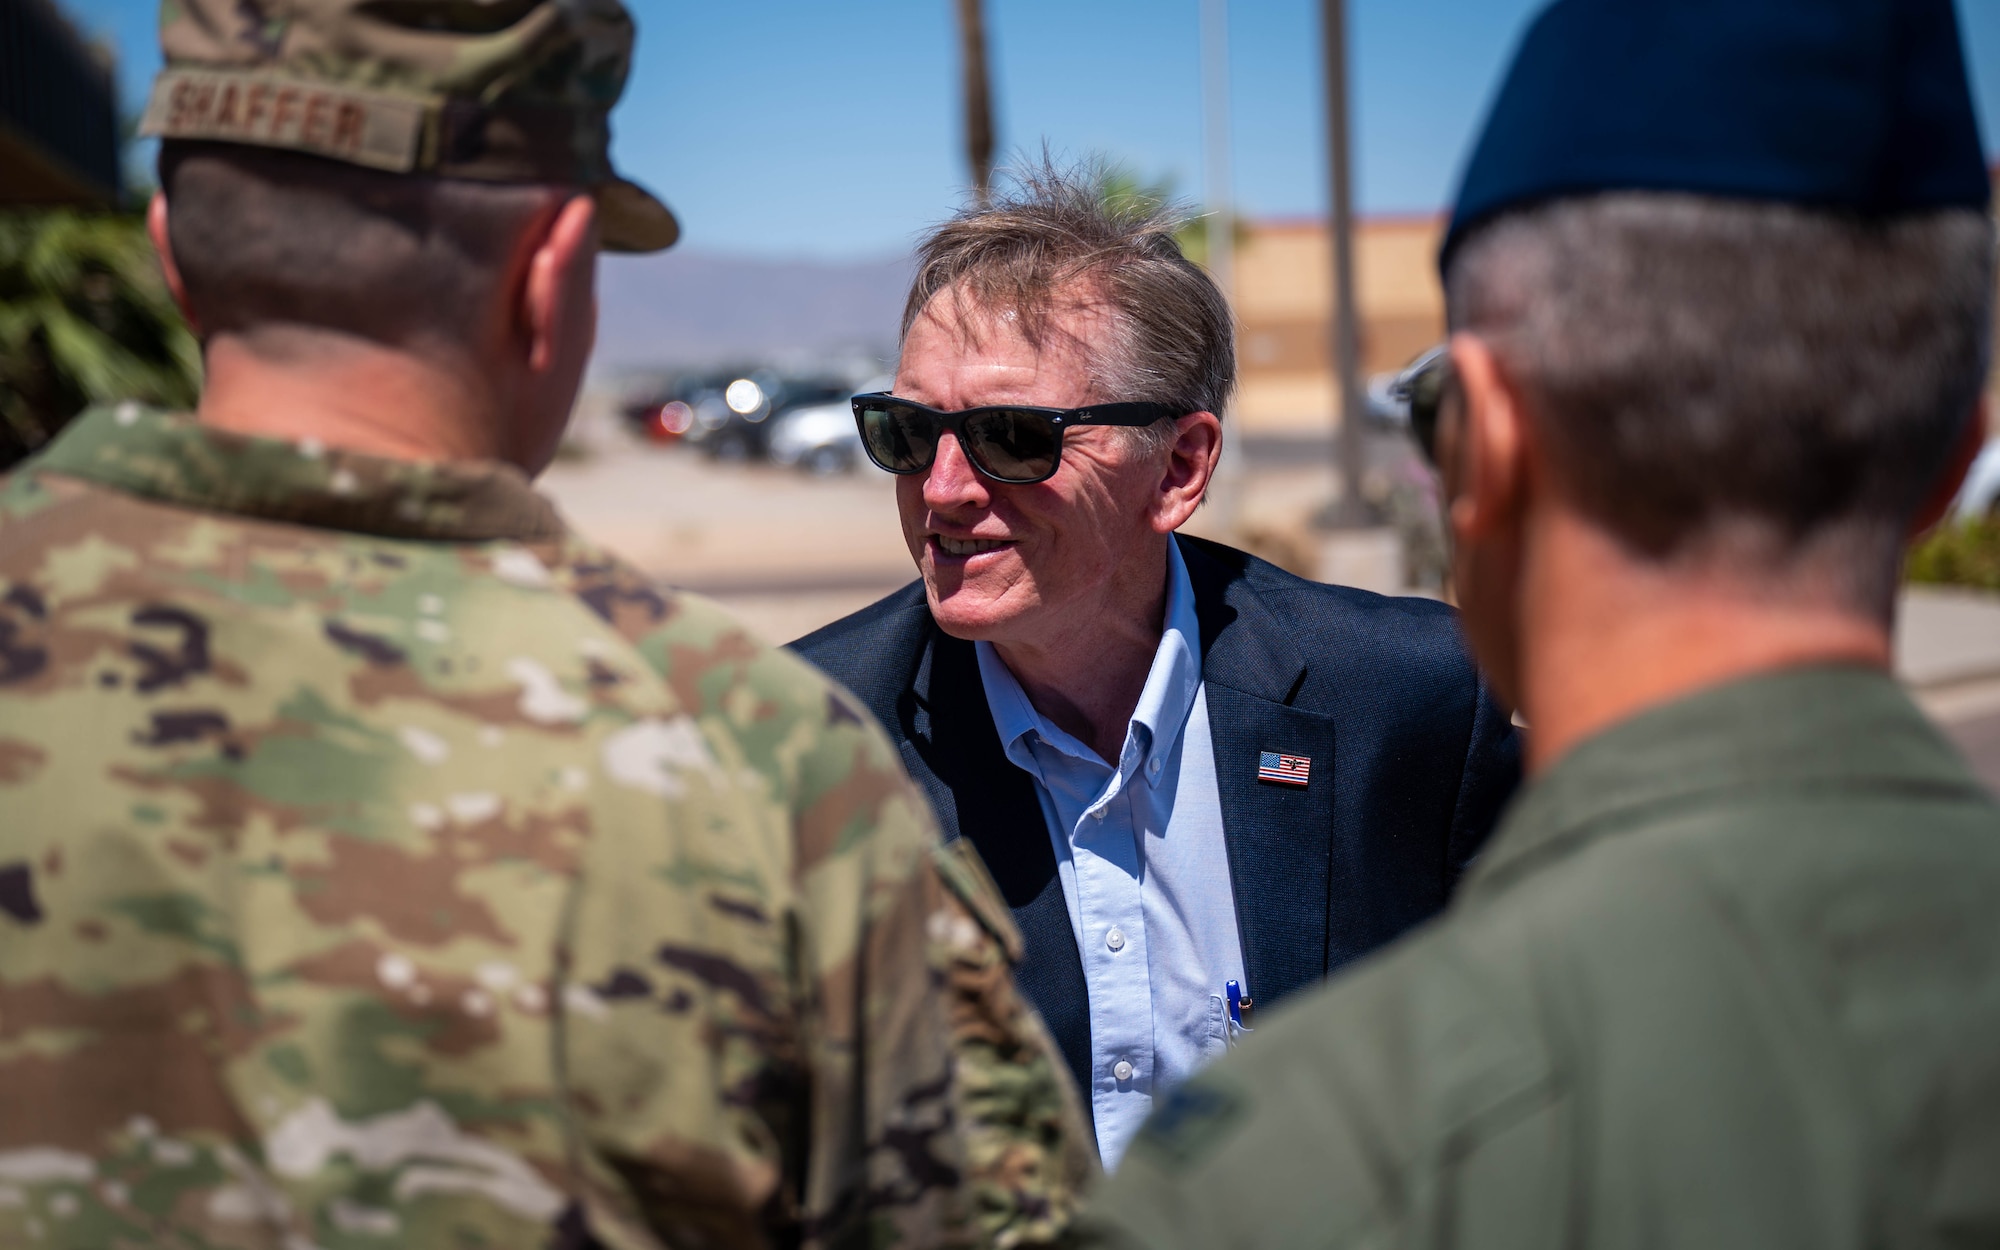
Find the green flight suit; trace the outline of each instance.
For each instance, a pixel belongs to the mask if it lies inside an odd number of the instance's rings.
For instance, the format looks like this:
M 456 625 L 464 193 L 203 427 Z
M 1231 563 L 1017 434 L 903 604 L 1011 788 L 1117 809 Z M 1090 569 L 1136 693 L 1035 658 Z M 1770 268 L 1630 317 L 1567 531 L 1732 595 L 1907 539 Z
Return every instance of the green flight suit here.
M 1828 667 L 1761 675 L 1649 711 L 1582 744 L 1522 794 L 1446 914 L 1285 1013 L 1159 1108 L 1085 1221 L 1085 1241 L 1146 1247 L 1935 1247 L 2000 1245 L 2000 808 L 1891 679 L 1869 670 Z
M 510 466 L 411 463 L 226 433 L 130 407 L 92 412 L 0 486 L 0 1246 L 249 1248 L 492 1247 L 1018 1244 L 1051 1236 L 1090 1169 L 1086 1135 L 1058 1053 L 1007 975 L 1020 938 L 977 860 L 939 848 L 929 810 L 874 722 L 816 670 L 755 640 L 710 603 L 665 592 L 571 531 Z

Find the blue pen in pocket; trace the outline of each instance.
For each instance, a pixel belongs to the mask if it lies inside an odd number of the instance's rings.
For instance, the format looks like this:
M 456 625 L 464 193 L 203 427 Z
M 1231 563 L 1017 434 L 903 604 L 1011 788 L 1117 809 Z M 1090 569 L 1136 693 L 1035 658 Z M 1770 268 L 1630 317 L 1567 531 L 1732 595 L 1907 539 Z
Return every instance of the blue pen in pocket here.
M 1252 1031 L 1249 1023 L 1252 1006 L 1252 999 L 1243 993 L 1240 983 L 1230 979 L 1225 986 L 1225 999 L 1227 1011 L 1229 1040 L 1233 1043 L 1238 1036 Z

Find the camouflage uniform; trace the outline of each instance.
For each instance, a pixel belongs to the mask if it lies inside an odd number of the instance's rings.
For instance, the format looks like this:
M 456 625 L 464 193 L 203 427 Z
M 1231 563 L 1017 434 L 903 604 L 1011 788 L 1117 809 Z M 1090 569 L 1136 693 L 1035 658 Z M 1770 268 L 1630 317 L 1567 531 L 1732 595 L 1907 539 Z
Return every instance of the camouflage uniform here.
M 1061 1064 L 1008 976 L 1019 939 L 978 861 L 938 848 L 928 813 L 881 734 L 826 680 L 693 597 L 665 594 L 566 529 L 515 469 L 489 464 L 419 465 L 237 436 L 129 406 L 90 413 L 0 490 L 0 1245 L 316 1247 L 589 1245 L 656 1245 L 1021 1243 L 1057 1233 L 1090 1162 Z

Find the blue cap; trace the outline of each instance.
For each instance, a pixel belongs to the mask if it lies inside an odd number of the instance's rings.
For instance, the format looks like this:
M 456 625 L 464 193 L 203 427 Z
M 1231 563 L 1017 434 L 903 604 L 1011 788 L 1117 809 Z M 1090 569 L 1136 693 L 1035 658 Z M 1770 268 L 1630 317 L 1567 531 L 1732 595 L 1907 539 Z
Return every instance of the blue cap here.
M 1501 210 L 1555 197 L 1618 190 L 1683 192 L 1794 204 L 1883 216 L 1951 207 L 1985 208 L 1991 194 L 1952 0 L 1556 0 L 1534 22 L 1518 50 L 1465 173 L 1441 260 L 1473 225 Z

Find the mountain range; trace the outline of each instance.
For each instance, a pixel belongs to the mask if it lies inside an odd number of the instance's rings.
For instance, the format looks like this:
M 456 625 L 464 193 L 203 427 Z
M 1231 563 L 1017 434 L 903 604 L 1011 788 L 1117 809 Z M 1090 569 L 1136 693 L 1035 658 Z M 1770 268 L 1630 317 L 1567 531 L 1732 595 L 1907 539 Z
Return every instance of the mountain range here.
M 600 332 L 592 371 L 600 377 L 722 362 L 753 361 L 777 363 L 833 358 L 886 360 L 892 354 L 912 264 L 907 256 L 839 261 L 761 258 L 675 250 L 648 256 L 606 256 L 599 268 Z

